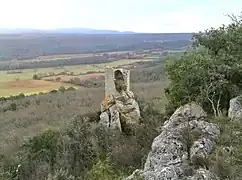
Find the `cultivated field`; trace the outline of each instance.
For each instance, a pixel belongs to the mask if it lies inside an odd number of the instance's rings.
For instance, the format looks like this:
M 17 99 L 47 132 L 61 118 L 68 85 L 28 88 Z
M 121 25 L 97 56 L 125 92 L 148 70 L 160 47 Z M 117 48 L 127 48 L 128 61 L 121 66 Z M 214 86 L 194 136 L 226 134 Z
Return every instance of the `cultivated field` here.
M 62 68 L 49 68 L 31 69 L 27 69 L 21 70 L 21 73 L 11 74 L 7 73 L 7 71 L 0 71 L 0 96 L 5 96 L 16 95 L 22 93 L 32 93 L 49 91 L 54 89 L 58 89 L 61 86 L 67 87 L 69 86 L 74 86 L 70 84 L 65 84 L 57 82 L 48 82 L 44 80 L 56 78 L 56 74 L 63 72 L 68 72 L 74 74 L 71 76 L 62 76 L 60 77 L 68 80 L 72 78 L 77 77 L 81 79 L 88 79 L 94 77 L 90 74 L 85 76 L 85 73 L 91 72 L 96 73 L 94 72 L 100 73 L 104 72 L 105 66 L 115 67 L 126 66 L 134 63 L 141 62 L 145 62 L 152 61 L 152 59 L 124 59 L 112 62 L 99 64 L 78 65 L 76 66 L 66 66 Z M 33 76 L 36 74 L 47 74 L 49 78 L 45 78 L 42 80 L 33 80 Z M 102 74 L 97 74 L 100 75 Z
M 55 79 L 59 78 L 60 80 L 60 82 L 64 82 L 69 81 L 72 79 L 73 79 L 73 77 L 80 79 L 81 81 L 91 79 L 97 79 L 105 75 L 103 74 L 105 73 L 90 73 L 92 74 L 79 75 L 75 76 L 67 75 L 58 75 L 49 77 L 43 78 L 43 80 L 50 81 L 54 79 Z
M 58 89 L 59 88 L 62 86 L 66 87 L 70 87 L 72 85 L 64 84 L 65 83 L 52 82 L 41 80 L 17 80 L 15 81 L 7 81 L 0 83 L 0 92 L 1 96 L 8 97 L 6 96 L 16 95 L 22 93 L 23 93 L 26 95 L 34 94 L 42 92 L 48 92 L 54 89 Z

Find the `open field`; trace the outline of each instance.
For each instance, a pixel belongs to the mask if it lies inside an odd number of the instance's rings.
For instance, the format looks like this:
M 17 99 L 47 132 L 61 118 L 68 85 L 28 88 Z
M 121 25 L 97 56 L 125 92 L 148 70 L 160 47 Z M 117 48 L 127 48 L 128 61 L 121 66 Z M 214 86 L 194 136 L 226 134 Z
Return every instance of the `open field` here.
M 29 62 L 42 60 L 44 61 L 61 60 L 71 59 L 87 57 L 99 56 L 103 54 L 104 53 L 81 53 L 77 54 L 64 54 L 52 55 L 40 56 L 36 57 L 38 58 L 32 59 L 21 60 L 21 62 Z M 108 55 L 117 54 L 128 53 L 132 51 L 115 51 L 113 52 L 105 52 L 105 54 L 110 54 Z
M 74 78 L 79 78 L 81 81 L 91 79 L 97 79 L 105 75 L 103 74 L 105 73 L 91 73 L 93 74 L 88 74 L 75 76 L 65 75 L 60 75 L 54 76 L 43 78 L 43 80 L 47 80 L 48 81 L 59 78 L 60 80 L 61 83 L 62 81 L 65 82 L 69 81 Z
M 75 66 L 67 66 L 63 68 L 51 68 L 29 69 L 24 69 L 21 73 L 13 74 L 7 74 L 7 71 L 0 71 L 0 96 L 5 96 L 14 95 L 22 93 L 40 92 L 53 90 L 58 88 L 63 85 L 63 84 L 55 82 L 35 81 L 26 81 L 28 80 L 32 80 L 34 74 L 51 74 L 49 73 L 56 74 L 62 72 L 71 72 L 77 75 L 80 79 L 84 78 L 91 77 L 86 75 L 82 76 L 77 74 L 84 74 L 91 71 L 94 72 L 103 72 L 105 67 L 105 66 L 116 67 L 120 66 L 124 66 L 138 62 L 145 62 L 152 61 L 152 59 L 136 59 L 132 60 L 128 59 L 122 59 L 124 60 L 120 60 L 113 62 L 98 64 L 79 65 Z M 72 78 L 77 76 L 68 76 L 70 77 L 65 77 L 68 78 Z M 28 83 L 25 82 L 29 82 L 29 86 L 25 85 L 28 84 Z M 48 77 L 53 79 L 53 76 Z
M 26 69 L 22 70 L 22 73 L 14 74 L 7 74 L 7 71 L 0 71 L 0 83 L 4 81 L 10 81 L 18 79 L 21 80 L 32 79 L 32 78 L 34 74 L 43 73 L 58 73 L 66 71 L 80 74 L 78 73 L 83 73 L 83 74 L 88 72 L 91 71 L 95 72 L 104 71 L 105 66 L 115 67 L 128 65 L 131 64 L 138 62 L 144 62 L 153 61 L 153 59 L 122 59 L 124 60 L 120 60 L 113 62 L 98 64 L 77 65 L 75 66 L 66 66 L 62 68 L 48 68 L 30 69 Z
M 68 85 L 66 84 L 56 82 L 52 82 L 41 80 L 19 80 L 15 81 L 8 81 L 0 83 L 0 94 L 5 97 L 7 96 L 16 95 L 22 93 L 24 93 L 25 95 L 36 94 L 34 93 L 44 92 L 48 92 L 54 89 L 57 89 L 61 87 L 61 86 L 68 87 Z M 69 86 L 71 86 L 70 84 Z
M 94 55 L 90 53 L 88 54 L 66 54 L 54 55 L 40 56 L 35 59 L 48 61 L 62 59 L 72 58 L 76 58 L 89 57 Z M 27 60 L 22 60 L 25 61 L 29 61 Z

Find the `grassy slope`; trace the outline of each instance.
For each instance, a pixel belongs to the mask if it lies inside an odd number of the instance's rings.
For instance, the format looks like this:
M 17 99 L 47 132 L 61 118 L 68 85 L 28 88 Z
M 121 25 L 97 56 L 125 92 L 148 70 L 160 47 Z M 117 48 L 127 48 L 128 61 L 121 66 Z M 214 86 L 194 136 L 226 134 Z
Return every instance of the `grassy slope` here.
M 5 112 L 0 115 L 0 153 L 7 154 L 13 152 L 19 148 L 23 141 L 26 137 L 33 136 L 49 128 L 60 128 L 65 126 L 76 116 L 97 110 L 99 110 L 101 101 L 104 95 L 104 88 L 86 89 L 84 88 L 74 92 L 65 92 L 64 94 L 60 94 L 44 95 L 36 97 L 28 97 L 24 99 L 14 101 L 17 105 L 17 111 L 9 111 Z M 152 102 L 160 111 L 164 111 L 164 105 L 166 104 L 166 100 L 164 96 L 163 90 L 166 85 L 166 82 L 154 82 L 152 83 L 141 83 L 132 85 L 132 89 L 140 98 L 144 99 L 148 102 Z M 8 102 L 0 105 L 0 109 L 2 109 L 10 104 L 12 102 Z

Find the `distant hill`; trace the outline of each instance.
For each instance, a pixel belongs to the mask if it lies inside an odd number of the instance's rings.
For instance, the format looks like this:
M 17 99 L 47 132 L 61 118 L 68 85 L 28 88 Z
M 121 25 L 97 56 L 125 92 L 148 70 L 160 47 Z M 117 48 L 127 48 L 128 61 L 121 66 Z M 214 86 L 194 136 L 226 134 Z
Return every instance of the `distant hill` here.
M 100 30 L 84 30 L 82 31 L 78 29 L 74 30 L 65 29 L 59 30 L 48 31 L 48 33 L 42 31 L 28 30 L 29 33 L 23 33 L 27 31 L 24 29 L 20 30 L 13 30 L 8 34 L 0 34 L 0 60 L 23 59 L 29 59 L 41 56 L 63 54 L 93 53 L 97 53 L 115 51 L 138 51 L 154 49 L 171 50 L 179 51 L 188 48 L 191 44 L 192 33 L 163 33 L 159 34 L 137 33 Z
M 123 31 L 123 32 L 115 30 L 102 30 L 86 28 L 65 28 L 61 29 L 58 29 L 50 31 L 53 33 L 62 33 L 79 34 L 133 34 L 136 32 L 128 31 Z
M 86 28 L 65 28 L 49 30 L 30 29 L 22 28 L 10 29 L 12 28 L 0 28 L 0 34 L 25 34 L 34 33 L 38 33 L 42 34 L 43 33 L 51 33 L 72 34 L 133 34 L 136 32 L 129 31 L 125 31 L 109 30 L 102 30 Z
M 89 35 L 87 34 L 93 35 L 97 34 L 98 35 L 110 35 L 114 34 L 121 35 L 127 35 L 132 34 L 130 35 L 137 34 L 163 34 L 164 36 L 168 35 L 169 36 L 181 36 L 186 39 L 190 39 L 192 33 L 140 33 L 129 31 L 108 30 L 103 29 L 99 30 L 101 29 L 82 28 L 63 28 L 50 30 L 46 30 L 22 28 L 15 28 L 17 29 L 11 28 L 0 28 L 0 35 L 3 34 L 46 34 L 84 34 Z

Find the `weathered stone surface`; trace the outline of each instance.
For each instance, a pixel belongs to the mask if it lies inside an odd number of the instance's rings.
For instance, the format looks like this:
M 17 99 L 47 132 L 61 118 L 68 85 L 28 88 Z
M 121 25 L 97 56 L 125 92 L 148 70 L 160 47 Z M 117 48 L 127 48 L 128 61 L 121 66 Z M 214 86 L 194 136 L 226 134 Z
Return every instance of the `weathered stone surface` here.
M 201 169 L 203 168 L 199 169 L 196 171 L 195 175 L 194 175 L 190 178 L 187 179 L 189 180 L 219 180 L 219 179 L 216 175 L 205 169 Z
M 211 173 L 206 171 L 201 171 L 195 169 L 203 168 L 203 166 L 206 166 L 206 159 L 211 152 L 214 145 L 214 141 L 217 139 L 220 134 L 220 131 L 217 125 L 203 121 L 207 115 L 200 106 L 193 104 L 188 104 L 177 109 L 167 122 L 165 122 L 160 135 L 155 138 L 152 144 L 151 150 L 148 156 L 143 170 L 137 170 L 135 174 L 137 176 L 142 177 L 146 180 L 178 180 L 186 178 L 190 178 L 197 179 L 201 177 L 202 178 L 204 173 L 206 178 L 204 179 L 215 176 Z M 133 173 L 132 175 L 127 178 L 127 180 L 135 180 Z M 188 143 L 191 144 L 189 148 Z M 199 167 L 195 167 L 196 164 Z
M 140 113 L 139 105 L 138 104 L 134 98 L 133 96 L 129 96 L 125 94 L 121 96 L 119 96 L 116 100 L 115 98 L 115 103 L 111 106 L 105 109 L 105 105 L 101 105 L 101 111 L 103 111 L 100 116 L 100 124 L 103 125 L 112 129 L 116 129 L 118 127 L 121 131 L 120 114 L 127 124 L 132 124 L 139 123 Z M 128 93 L 133 94 L 130 90 Z
M 122 131 L 121 126 L 119 115 L 118 111 L 114 110 L 112 110 L 113 108 L 111 107 L 109 112 L 107 111 L 103 111 L 105 112 L 101 113 L 100 117 L 100 121 L 99 122 L 101 126 L 109 128 L 111 130 L 117 130 Z
M 139 169 L 135 170 L 132 174 L 133 175 L 131 175 L 127 178 L 125 179 L 128 180 L 144 180 L 143 171 L 141 170 L 137 170 Z
M 228 117 L 232 119 L 230 120 L 242 120 L 242 96 L 237 96 L 239 97 L 236 97 L 230 100 L 230 104 L 228 112 Z
M 100 123 L 103 126 L 112 129 L 117 129 L 122 130 L 121 128 L 120 117 L 128 124 L 132 124 L 139 123 L 140 115 L 140 111 L 139 106 L 136 100 L 135 99 L 134 94 L 133 92 L 129 90 L 129 75 L 130 77 L 129 71 L 121 69 L 119 69 L 115 70 L 111 68 L 107 68 L 106 70 L 105 85 L 105 98 L 101 104 L 101 108 Z

